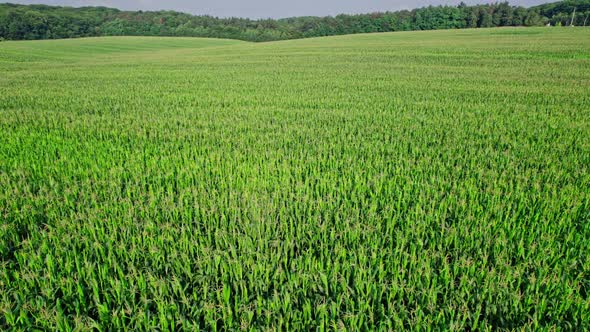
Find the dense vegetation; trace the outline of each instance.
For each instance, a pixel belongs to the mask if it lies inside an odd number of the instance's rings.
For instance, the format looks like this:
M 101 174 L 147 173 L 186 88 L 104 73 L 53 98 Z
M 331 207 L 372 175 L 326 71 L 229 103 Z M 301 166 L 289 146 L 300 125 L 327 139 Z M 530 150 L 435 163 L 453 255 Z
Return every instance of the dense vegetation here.
M 506 28 L 392 33 L 320 38 L 257 44 L 231 40 L 179 38 L 116 37 L 47 41 L 3 42 L 0 50 L 0 330 L 27 330 L 162 330 L 386 330 L 590 330 L 590 29 Z
M 264 41 L 374 32 L 513 26 L 536 26 L 548 23 L 555 25 L 571 25 L 572 12 L 576 9 L 574 24 L 580 26 L 587 25 L 590 12 L 590 0 L 568 0 L 560 2 L 529 8 L 511 6 L 508 2 L 473 6 L 468 6 L 463 3 L 456 7 L 446 6 L 428 7 L 407 11 L 376 13 L 361 15 L 339 15 L 335 17 L 302 17 L 274 20 L 270 19 L 256 20 L 237 18 L 217 18 L 209 16 L 196 16 L 170 11 L 148 12 L 130 12 L 101 7 L 70 8 L 39 5 L 28 6 L 8 4 L 0 4 L 0 38 L 16 40 L 29 39 L 52 39 L 97 36 L 184 36 L 226 38 L 253 41 Z

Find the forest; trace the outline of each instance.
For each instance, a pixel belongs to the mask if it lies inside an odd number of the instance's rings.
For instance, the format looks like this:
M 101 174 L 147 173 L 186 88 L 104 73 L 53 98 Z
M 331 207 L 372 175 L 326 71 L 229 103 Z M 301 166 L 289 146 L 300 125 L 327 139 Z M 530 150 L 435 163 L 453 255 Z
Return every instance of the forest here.
M 513 26 L 539 26 L 543 25 L 562 26 L 568 25 L 587 26 L 590 13 L 590 0 L 567 0 L 528 8 L 512 5 L 507 2 L 469 6 L 464 3 L 454 6 L 432 6 L 409 10 L 352 15 L 342 15 L 322 17 L 297 17 L 278 19 L 221 18 L 205 15 L 194 15 L 172 11 L 122 11 L 117 9 L 102 7 L 83 7 L 79 8 L 39 5 L 0 4 L 0 39 L 15 40 L 55 39 L 100 36 L 176 36 L 222 38 L 250 41 L 268 41 L 362 33 L 419 30 L 477 28 Z

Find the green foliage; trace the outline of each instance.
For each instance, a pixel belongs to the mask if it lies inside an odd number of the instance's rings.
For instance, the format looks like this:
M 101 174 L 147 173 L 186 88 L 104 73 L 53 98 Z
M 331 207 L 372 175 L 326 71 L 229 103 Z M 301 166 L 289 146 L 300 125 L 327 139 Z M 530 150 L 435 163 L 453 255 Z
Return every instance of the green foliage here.
M 574 25 L 578 26 L 582 26 L 586 17 L 587 12 L 590 12 L 590 0 L 568 0 L 552 3 L 551 3 L 535 7 L 535 9 L 539 10 L 540 14 L 548 18 L 548 20 L 552 25 L 561 26 L 570 25 L 573 12 L 575 7 L 577 13 L 575 17 Z
M 584 25 L 590 11 L 590 0 L 570 0 L 529 8 L 511 6 L 508 2 L 471 6 L 461 3 L 457 7 L 447 6 L 431 6 L 408 11 L 377 13 L 358 15 L 339 15 L 335 17 L 300 17 L 275 20 L 270 19 L 256 20 L 236 18 L 219 18 L 208 16 L 196 16 L 170 11 L 146 12 L 129 12 L 101 7 L 89 7 L 79 8 L 32 5 L 28 6 L 9 4 L 0 4 L 0 37 L 13 40 L 34 39 L 52 39 L 97 36 L 174 36 L 226 38 L 258 42 L 311 37 L 378 32 L 510 26 L 535 26 L 550 22 L 555 26 L 560 21 L 564 26 L 570 22 L 573 9 L 577 7 L 576 25 Z
M 0 48 L 0 330 L 388 330 L 590 330 L 590 101 L 588 97 L 590 29 L 505 28 L 480 30 L 392 33 L 334 37 L 259 44 L 217 39 L 117 37 L 48 41 L 3 42 Z

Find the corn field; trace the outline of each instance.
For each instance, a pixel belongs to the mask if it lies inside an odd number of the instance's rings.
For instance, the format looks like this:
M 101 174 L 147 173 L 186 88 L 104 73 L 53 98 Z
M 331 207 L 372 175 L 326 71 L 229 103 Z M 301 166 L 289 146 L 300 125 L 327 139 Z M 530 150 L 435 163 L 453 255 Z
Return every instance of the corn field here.
M 349 330 L 553 330 L 577 331 L 590 330 L 590 29 L 509 28 L 368 34 L 253 44 L 222 39 L 122 37 L 0 43 L 0 330 L 117 331 L 151 330 L 168 331 Z

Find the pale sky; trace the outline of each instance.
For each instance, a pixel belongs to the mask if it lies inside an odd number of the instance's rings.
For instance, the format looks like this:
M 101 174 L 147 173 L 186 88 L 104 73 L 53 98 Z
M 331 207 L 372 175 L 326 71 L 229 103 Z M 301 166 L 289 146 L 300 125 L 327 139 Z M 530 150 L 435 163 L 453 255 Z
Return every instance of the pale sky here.
M 222 17 L 276 18 L 299 16 L 321 16 L 334 15 L 342 13 L 368 13 L 378 11 L 394 11 L 402 9 L 409 9 L 432 5 L 438 5 L 442 4 L 457 5 L 461 0 L 314 0 L 164 0 L 36 0 L 28 1 L 10 0 L 5 2 L 25 4 L 42 4 L 81 7 L 79 6 L 103 6 L 117 8 L 124 10 L 174 10 L 199 15 L 205 14 Z M 512 5 L 530 6 L 550 2 L 546 0 L 511 0 Z M 467 4 L 490 3 L 496 2 L 496 0 L 463 0 Z

